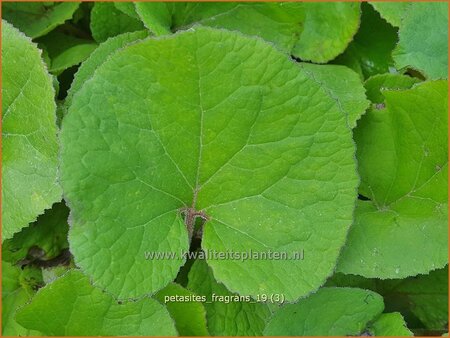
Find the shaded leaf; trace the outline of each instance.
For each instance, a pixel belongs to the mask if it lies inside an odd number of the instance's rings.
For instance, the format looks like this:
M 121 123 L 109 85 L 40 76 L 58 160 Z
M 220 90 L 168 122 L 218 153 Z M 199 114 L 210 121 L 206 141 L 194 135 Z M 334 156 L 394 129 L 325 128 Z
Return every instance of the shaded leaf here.
M 66 69 L 79 64 L 89 57 L 90 54 L 97 48 L 97 44 L 91 40 L 77 38 L 73 36 L 62 33 L 58 31 L 54 31 L 35 41 L 46 50 L 50 59 L 50 64 L 49 71 L 56 74 L 60 73 Z
M 16 2 L 2 2 L 2 18 L 8 21 L 31 38 L 36 38 L 44 35 L 71 18 L 79 6 L 79 2 Z
M 44 260 L 49 260 L 58 256 L 62 250 L 69 247 L 67 240 L 68 226 L 67 222 L 69 210 L 64 203 L 58 203 L 53 205 L 52 209 L 47 210 L 43 215 L 39 216 L 37 220 L 29 226 L 16 234 L 10 239 L 5 240 L 2 246 L 2 260 L 12 263 L 16 263 L 26 258 L 30 251 L 39 251 L 39 257 L 34 257 Z
M 433 271 L 426 275 L 421 275 L 402 280 L 388 281 L 383 285 L 383 292 L 387 298 L 390 294 L 393 298 L 393 304 L 398 304 L 405 303 L 409 305 L 412 313 L 419 318 L 426 328 L 433 330 L 447 330 L 448 316 L 448 268 Z
M 17 310 L 28 302 L 42 282 L 42 277 L 39 269 L 31 268 L 26 268 L 23 270 L 6 262 L 2 262 L 2 336 L 36 336 L 41 334 L 37 331 L 26 329 L 16 322 L 15 315 Z
M 367 78 L 372 75 L 386 73 L 395 69 L 392 57 L 392 53 L 398 40 L 397 30 L 380 17 L 380 16 L 371 6 L 366 3 L 361 3 L 362 10 L 361 23 L 360 27 L 353 40 L 349 45 L 345 52 L 336 59 L 332 63 L 342 64 L 351 68 L 360 73 L 363 78 Z

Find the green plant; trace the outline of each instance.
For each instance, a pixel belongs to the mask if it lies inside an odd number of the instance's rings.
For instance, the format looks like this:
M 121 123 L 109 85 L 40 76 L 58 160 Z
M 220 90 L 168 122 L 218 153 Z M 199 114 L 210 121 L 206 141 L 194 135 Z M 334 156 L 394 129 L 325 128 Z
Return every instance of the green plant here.
M 3 184 L 2 235 L 3 335 L 200 335 L 375 335 L 379 336 L 440 335 L 447 332 L 448 302 L 448 178 L 448 68 L 447 3 L 369 3 L 345 2 L 323 3 L 166 3 L 158 2 L 30 3 L 2 2 Z

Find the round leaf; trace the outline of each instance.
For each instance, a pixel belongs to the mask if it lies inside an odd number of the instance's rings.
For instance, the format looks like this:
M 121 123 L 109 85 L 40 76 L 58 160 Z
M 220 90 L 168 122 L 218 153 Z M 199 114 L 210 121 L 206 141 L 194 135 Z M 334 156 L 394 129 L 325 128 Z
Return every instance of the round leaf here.
M 387 109 L 372 109 L 363 117 L 355 130 L 355 139 L 357 143 L 357 155 L 361 180 L 360 193 L 370 200 L 358 200 L 355 215 L 355 222 L 350 232 L 347 244 L 344 248 L 338 267 L 339 271 L 349 274 L 358 274 L 366 277 L 391 278 L 402 278 L 436 269 L 445 266 L 448 261 L 448 246 L 447 235 L 448 219 L 447 175 L 448 163 L 447 127 L 448 123 L 448 86 L 446 81 L 424 82 L 408 90 L 383 90 Z
M 72 213 L 69 241 L 77 264 L 101 286 L 120 298 L 137 297 L 157 291 L 173 280 L 185 259 L 181 255 L 189 246 L 187 226 L 182 215 L 200 213 L 205 219 L 202 247 L 207 250 L 245 252 L 283 252 L 291 256 L 300 251 L 306 252 L 308 259 L 262 260 L 208 260 L 216 278 L 231 291 L 254 296 L 263 293 L 284 293 L 287 300 L 294 300 L 318 288 L 332 272 L 351 223 L 357 184 L 352 136 L 345 116 L 334 99 L 297 64 L 266 42 L 237 33 L 207 28 L 199 28 L 163 38 L 146 40 L 126 47 L 110 57 L 74 97 L 62 127 L 62 182 Z M 176 255 L 170 259 L 145 259 L 147 252 L 171 252 Z

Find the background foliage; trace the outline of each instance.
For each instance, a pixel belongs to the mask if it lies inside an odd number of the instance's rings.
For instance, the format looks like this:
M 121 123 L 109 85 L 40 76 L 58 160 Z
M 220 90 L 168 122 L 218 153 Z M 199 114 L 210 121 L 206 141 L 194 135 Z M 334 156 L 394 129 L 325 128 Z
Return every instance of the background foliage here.
M 448 4 L 443 2 L 223 3 L 78 2 L 2 2 L 2 273 L 2 335 L 189 335 L 364 335 L 387 336 L 442 335 L 448 331 L 448 82 Z M 144 260 L 144 251 L 247 250 L 305 250 L 305 261 Z M 285 303 L 258 301 L 262 295 L 284 294 Z M 191 301 L 165 303 L 168 296 L 180 296 Z M 214 295 L 223 301 L 201 301 L 194 297 Z M 191 204 L 201 211 L 203 219 L 192 214 Z

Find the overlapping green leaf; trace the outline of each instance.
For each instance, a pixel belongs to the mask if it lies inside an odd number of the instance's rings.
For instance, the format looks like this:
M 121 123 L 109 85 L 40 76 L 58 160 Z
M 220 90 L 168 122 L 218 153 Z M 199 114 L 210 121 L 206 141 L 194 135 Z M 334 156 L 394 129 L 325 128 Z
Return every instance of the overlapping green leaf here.
M 322 288 L 316 293 L 304 299 L 295 304 L 287 304 L 280 308 L 272 317 L 268 323 L 264 331 L 264 335 L 271 336 L 337 336 L 360 335 L 364 330 L 369 322 L 373 320 L 382 312 L 384 307 L 382 297 L 371 291 L 354 288 Z
M 184 29 L 191 25 L 196 24 L 239 31 L 245 34 L 259 36 L 275 44 L 280 48 L 288 52 L 292 50 L 302 29 L 301 24 L 304 20 L 304 5 L 300 3 L 247 3 L 231 2 L 191 3 L 187 2 L 179 3 L 150 3 L 142 2 L 136 4 L 137 11 L 148 28 L 157 35 L 169 34 L 172 30 Z
M 224 285 L 219 283 L 215 280 L 212 272 L 204 260 L 197 260 L 193 265 L 189 273 L 189 277 L 188 288 L 198 294 L 206 297 L 205 307 L 209 333 L 214 336 L 261 336 L 266 323 L 271 313 L 269 308 L 266 304 L 257 302 L 249 297 L 247 300 L 239 300 L 237 295 L 228 291 Z M 213 295 L 218 296 L 213 299 Z
M 338 266 L 338 271 L 370 277 L 387 278 L 402 278 L 440 268 L 446 265 L 448 260 L 448 243 L 447 238 L 448 212 L 447 179 L 448 161 L 447 131 L 448 119 L 448 88 L 447 81 L 424 82 L 408 90 L 383 90 L 387 109 L 372 109 L 363 117 L 355 130 L 355 139 L 357 143 L 357 155 L 361 180 L 360 193 L 370 200 L 358 200 L 355 214 L 355 220 Z
M 90 26 L 94 39 L 98 42 L 104 42 L 109 38 L 124 33 L 142 30 L 144 27 L 140 21 L 128 15 L 117 9 L 113 2 L 98 2 L 94 4 L 91 14 Z
M 137 2 L 136 7 L 137 12 L 147 27 L 153 32 L 158 35 L 168 34 L 172 31 L 185 28 L 194 24 L 239 31 L 245 34 L 258 36 L 273 43 L 279 48 L 301 59 L 324 63 L 342 53 L 358 29 L 360 12 L 359 3 L 328 3 L 324 4 L 303 2 L 293 3 L 284 2 L 264 3 L 251 3 L 233 2 L 221 3 L 217 2 L 207 3 L 159 3 Z
M 66 335 L 73 336 L 121 335 L 166 336 L 177 335 L 172 319 L 166 309 L 156 301 L 150 298 L 145 298 L 137 302 L 131 302 L 120 304 L 109 295 L 92 286 L 87 278 L 78 271 L 72 270 L 53 282 L 40 289 L 31 302 L 17 312 L 16 319 L 25 328 L 37 330 L 46 335 L 62 336 Z M 57 318 L 57 320 L 41 320 L 44 318 Z
M 99 285 L 121 298 L 138 297 L 159 290 L 173 280 L 184 260 L 179 253 L 188 249 L 188 232 L 181 213 L 202 212 L 206 219 L 202 245 L 207 250 L 243 252 L 251 249 L 258 252 L 277 251 L 290 255 L 287 260 L 208 260 L 216 278 L 231 290 L 250 295 L 284 293 L 287 300 L 293 300 L 318 288 L 332 271 L 351 222 L 357 182 L 354 157 L 354 146 L 345 116 L 334 99 L 299 66 L 267 43 L 236 33 L 208 28 L 200 28 L 164 38 L 150 39 L 131 45 L 112 55 L 74 97 L 62 128 L 62 181 L 73 216 L 73 224 L 69 236 L 75 260 Z M 175 259 L 145 259 L 146 252 L 175 252 Z M 291 255 L 301 250 L 309 252 L 307 260 L 292 259 Z
M 2 183 L 2 232 L 3 240 L 7 239 L 34 220 L 40 214 L 61 198 L 61 190 L 57 182 L 57 157 L 58 149 L 54 94 L 52 79 L 48 73 L 41 58 L 41 53 L 33 43 L 22 33 L 5 21 L 2 21 Z
M 79 2 L 15 2 L 2 2 L 2 18 L 8 21 L 27 35 L 32 38 L 36 38 L 44 35 L 52 30 L 59 25 L 70 19 L 79 6 Z

